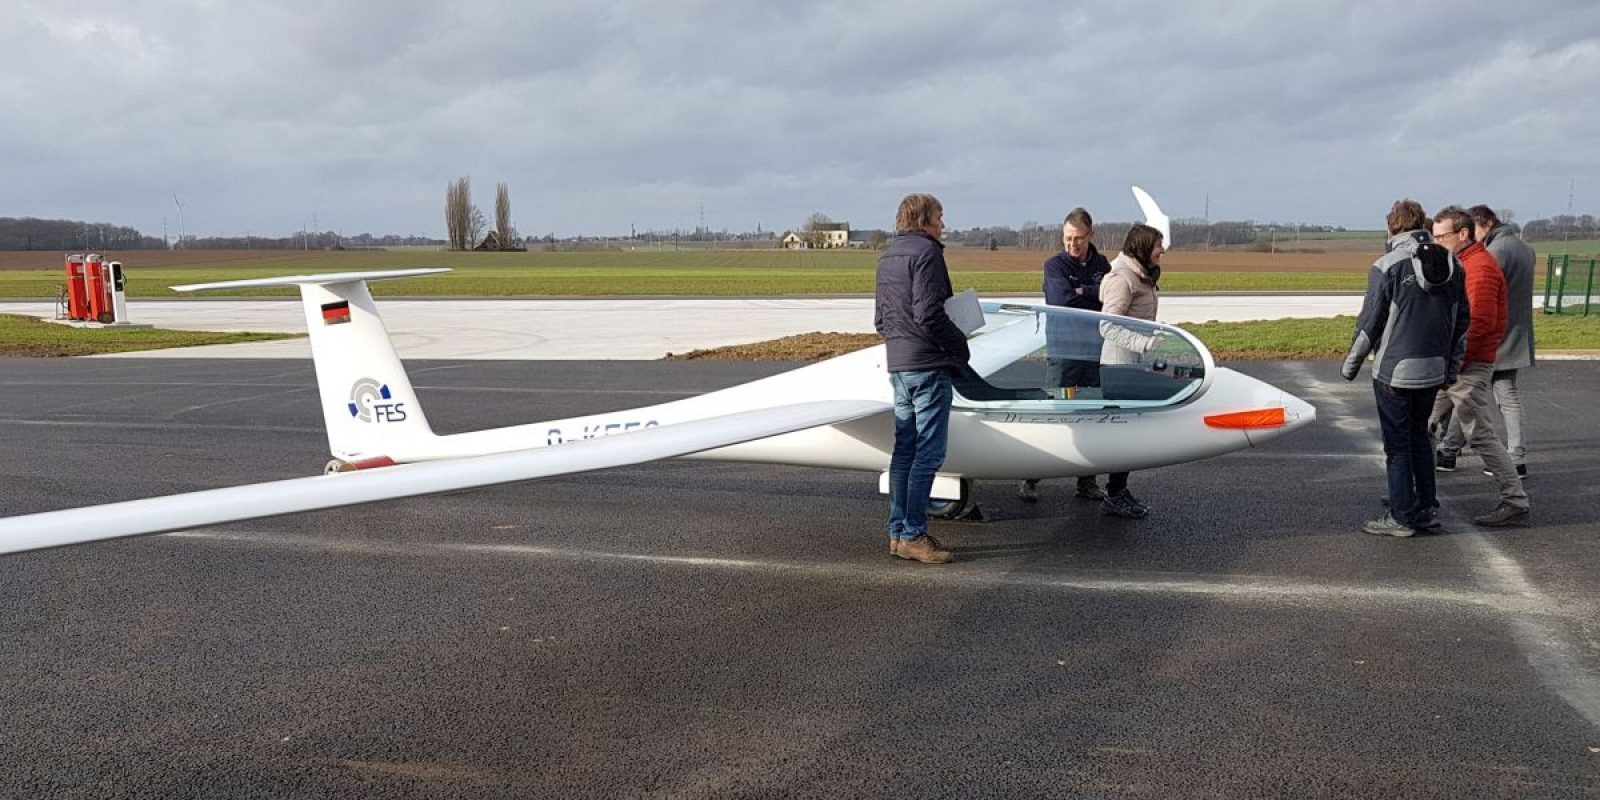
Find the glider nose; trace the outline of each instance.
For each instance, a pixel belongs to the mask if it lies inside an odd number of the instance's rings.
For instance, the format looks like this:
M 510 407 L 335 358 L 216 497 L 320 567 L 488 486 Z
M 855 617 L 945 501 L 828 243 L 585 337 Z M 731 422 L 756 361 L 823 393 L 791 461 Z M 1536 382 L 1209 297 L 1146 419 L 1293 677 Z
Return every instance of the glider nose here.
M 1312 405 L 1296 396 L 1283 391 L 1279 399 L 1284 409 L 1284 431 L 1291 431 L 1308 425 L 1316 419 L 1316 410 Z

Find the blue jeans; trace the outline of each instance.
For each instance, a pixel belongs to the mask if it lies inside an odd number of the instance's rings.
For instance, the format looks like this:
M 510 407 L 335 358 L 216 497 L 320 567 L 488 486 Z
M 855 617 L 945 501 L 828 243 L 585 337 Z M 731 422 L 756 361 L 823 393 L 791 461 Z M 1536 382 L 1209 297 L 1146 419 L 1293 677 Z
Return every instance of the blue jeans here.
M 934 476 L 944 462 L 948 435 L 948 422 L 953 396 L 951 376 L 946 370 L 891 372 L 889 376 L 895 395 L 895 442 L 889 470 L 890 498 L 889 536 L 904 541 L 914 539 L 927 533 L 927 510 Z
M 1420 389 L 1399 389 L 1374 380 L 1373 385 L 1386 459 L 1390 514 L 1400 523 L 1411 524 L 1423 521 L 1424 512 L 1437 507 L 1434 457 L 1428 430 L 1428 421 L 1439 387 Z

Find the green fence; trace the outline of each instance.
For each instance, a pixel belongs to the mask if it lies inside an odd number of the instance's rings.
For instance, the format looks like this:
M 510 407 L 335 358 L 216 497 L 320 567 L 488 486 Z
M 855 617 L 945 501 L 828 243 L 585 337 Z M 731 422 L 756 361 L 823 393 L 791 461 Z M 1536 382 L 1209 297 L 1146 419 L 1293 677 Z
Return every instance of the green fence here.
M 1567 254 L 1553 254 L 1547 256 L 1547 264 L 1543 310 L 1547 313 L 1579 313 L 1586 317 L 1597 301 L 1594 295 L 1597 258 L 1574 258 Z

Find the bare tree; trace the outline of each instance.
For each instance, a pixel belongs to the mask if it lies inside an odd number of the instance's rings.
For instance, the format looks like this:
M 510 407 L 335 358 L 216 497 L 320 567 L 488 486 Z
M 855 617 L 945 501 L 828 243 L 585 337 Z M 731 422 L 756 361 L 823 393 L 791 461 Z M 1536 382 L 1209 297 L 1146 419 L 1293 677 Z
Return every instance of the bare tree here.
M 1027 250 L 1053 250 L 1060 241 L 1059 234 L 1052 228 L 1046 228 L 1042 226 L 1035 220 L 1028 220 L 1023 223 L 1018 234 L 1018 247 Z
M 497 241 L 501 249 L 512 249 L 516 240 L 516 234 L 510 223 L 510 205 L 508 185 L 502 182 L 497 184 L 495 211 L 495 228 Z
M 467 232 L 468 249 L 476 246 L 487 229 L 487 220 L 481 210 L 475 205 L 471 205 L 469 214 L 468 233 Z
M 828 238 L 826 232 L 832 229 L 833 221 L 829 216 L 817 211 L 809 216 L 803 228 L 804 232 L 803 237 L 810 248 L 816 249 L 826 247 Z
M 449 250 L 466 250 L 471 248 L 476 239 L 476 232 L 473 228 L 473 214 L 476 209 L 471 202 L 470 193 L 470 178 L 462 177 L 447 186 L 446 216 Z

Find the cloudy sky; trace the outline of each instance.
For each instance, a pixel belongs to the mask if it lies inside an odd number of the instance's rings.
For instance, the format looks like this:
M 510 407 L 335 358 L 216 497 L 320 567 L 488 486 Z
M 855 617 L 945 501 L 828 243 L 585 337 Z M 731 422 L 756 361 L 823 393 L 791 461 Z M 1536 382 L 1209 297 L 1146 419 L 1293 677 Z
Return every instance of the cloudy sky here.
M 446 183 L 470 175 L 476 201 L 490 213 L 496 181 L 510 184 L 514 224 L 524 233 L 568 235 L 695 228 L 785 230 L 817 211 L 860 227 L 891 227 L 895 204 L 909 190 L 937 193 L 952 227 L 1053 222 L 1080 203 L 1106 221 L 1137 216 L 1126 185 L 1141 183 L 1174 215 L 1221 219 L 1302 221 L 1376 228 L 1393 199 L 1412 195 L 1427 205 L 1488 202 L 1526 219 L 1565 212 L 1600 213 L 1600 2 L 1549 2 L 1355 3 L 1185 2 L 843 2 L 475 0 L 190 0 L 0 0 L 0 215 L 81 219 L 177 233 L 176 192 L 188 234 L 286 235 L 315 220 L 322 231 L 443 235 Z

